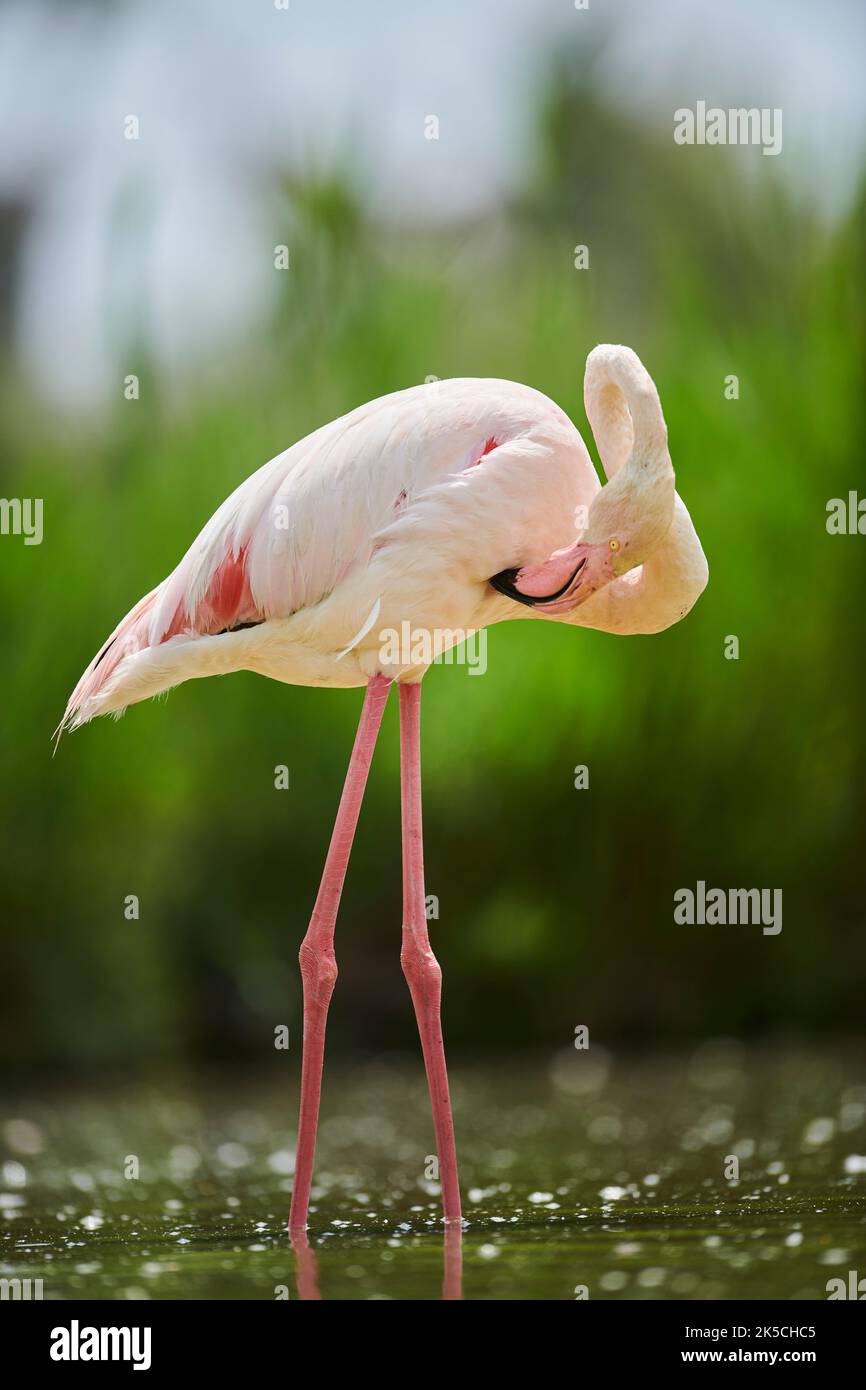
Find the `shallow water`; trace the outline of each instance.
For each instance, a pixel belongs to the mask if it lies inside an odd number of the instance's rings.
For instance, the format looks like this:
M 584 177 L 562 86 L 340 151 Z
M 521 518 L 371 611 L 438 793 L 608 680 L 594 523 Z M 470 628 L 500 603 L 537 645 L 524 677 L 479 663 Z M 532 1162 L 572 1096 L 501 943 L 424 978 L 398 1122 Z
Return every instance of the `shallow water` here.
M 462 1294 L 474 1299 L 593 1299 L 827 1298 L 827 1281 L 866 1268 L 866 1069 L 853 1053 L 752 1054 L 725 1043 L 705 1045 L 680 1058 L 635 1062 L 593 1049 L 494 1067 L 456 1067 L 453 1082 L 465 1219 L 462 1249 L 449 1245 L 445 1292 Z M 421 1067 L 409 1061 L 327 1073 L 308 1251 L 292 1251 L 286 1236 L 296 1095 L 289 1082 L 209 1084 L 22 1100 L 3 1115 L 0 1214 L 3 1221 L 2 1276 L 43 1281 L 44 1298 L 244 1298 L 437 1299 L 446 1273 L 437 1186 L 429 1177 L 430 1126 Z

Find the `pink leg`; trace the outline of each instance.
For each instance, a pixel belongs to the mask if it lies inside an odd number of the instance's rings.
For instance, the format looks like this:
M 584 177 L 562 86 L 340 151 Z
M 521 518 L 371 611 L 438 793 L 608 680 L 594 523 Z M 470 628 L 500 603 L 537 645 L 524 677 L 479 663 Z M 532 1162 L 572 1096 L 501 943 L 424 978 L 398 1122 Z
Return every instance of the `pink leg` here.
M 290 1241 L 295 1255 L 298 1297 L 303 1301 L 321 1301 L 318 1276 L 318 1263 L 315 1253 L 311 1247 L 305 1230 L 295 1230 L 290 1233 Z
M 319 890 L 309 926 L 299 952 L 303 988 L 304 1020 L 300 1112 L 293 1192 L 289 1220 L 289 1230 L 303 1230 L 306 1226 L 315 1153 L 327 1015 L 337 973 L 333 944 L 336 917 L 370 764 L 390 687 L 390 679 L 377 674 L 369 682 Z
M 420 740 L 420 683 L 399 685 L 401 744 L 401 776 L 404 921 L 402 939 L 401 962 L 409 987 L 418 1023 L 431 1100 L 446 1226 L 461 1222 L 461 1209 L 453 1124 L 440 1016 L 441 990 L 441 971 L 429 943 L 425 907 L 422 828 Z

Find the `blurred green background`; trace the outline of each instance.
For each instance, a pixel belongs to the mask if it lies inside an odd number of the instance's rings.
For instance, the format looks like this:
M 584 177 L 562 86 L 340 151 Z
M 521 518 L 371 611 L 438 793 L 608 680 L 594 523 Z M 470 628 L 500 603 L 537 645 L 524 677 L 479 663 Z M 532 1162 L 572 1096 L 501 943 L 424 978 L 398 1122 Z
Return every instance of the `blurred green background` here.
M 271 1055 L 275 1025 L 301 1038 L 297 953 L 315 893 L 360 705 L 360 694 L 287 688 L 248 674 L 188 686 L 66 739 L 52 761 L 50 737 L 77 677 L 119 617 L 172 568 L 221 498 L 271 455 L 361 401 L 435 376 L 500 376 L 530 383 L 561 403 L 594 449 L 582 409 L 583 358 L 596 341 L 626 342 L 640 354 L 661 391 L 679 485 L 709 556 L 710 585 L 689 619 L 661 636 L 625 639 L 541 623 L 508 624 L 490 631 L 486 676 L 438 666 L 425 681 L 427 890 L 440 900 L 430 937 L 444 969 L 446 1036 L 453 1057 L 564 1047 L 581 1022 L 600 1043 L 667 1044 L 709 1034 L 824 1037 L 860 1030 L 866 973 L 861 796 L 864 774 L 863 539 L 826 534 L 826 505 L 862 478 L 865 188 L 830 211 L 764 159 L 674 145 L 669 128 L 640 119 L 604 81 L 604 47 L 577 46 L 547 60 L 532 95 L 532 150 L 516 186 L 481 213 L 397 227 L 368 205 L 363 161 L 340 156 L 306 168 L 256 170 L 277 227 L 290 227 L 291 273 L 275 274 L 265 324 L 220 345 L 220 377 L 173 390 L 134 328 L 147 306 L 127 306 L 125 371 L 141 375 L 141 399 L 71 423 L 45 407 L 7 339 L 0 382 L 3 495 L 45 498 L 45 543 L 0 540 L 5 730 L 2 746 L 2 1056 L 22 1077 L 39 1070 L 97 1075 L 163 1064 L 250 1063 Z M 328 1033 L 332 1056 L 416 1049 L 414 1022 L 400 966 L 399 792 L 395 701 L 385 718 L 338 923 L 339 980 Z M 676 927 L 672 894 L 701 878 L 710 886 L 783 888 L 784 931 L 766 938 L 757 927 Z M 589 246 L 590 269 L 573 269 L 574 245 Z M 575 765 L 589 765 L 590 789 L 574 790 Z M 274 789 L 275 765 L 289 766 L 290 790 Z M 139 895 L 140 920 L 124 919 L 126 895 Z M 729 634 L 739 637 L 739 660 L 724 657 Z M 728 375 L 739 377 L 739 399 L 725 398 Z

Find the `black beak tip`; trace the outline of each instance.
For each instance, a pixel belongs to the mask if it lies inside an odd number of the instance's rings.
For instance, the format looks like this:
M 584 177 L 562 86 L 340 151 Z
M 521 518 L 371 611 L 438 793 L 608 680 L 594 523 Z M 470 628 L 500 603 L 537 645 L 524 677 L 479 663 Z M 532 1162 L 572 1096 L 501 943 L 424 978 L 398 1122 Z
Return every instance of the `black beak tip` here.
M 516 587 L 516 581 L 519 571 L 513 568 L 503 570 L 489 579 L 491 587 L 508 598 L 528 606 L 534 606 L 535 600 L 528 596 L 521 593 Z
M 491 577 L 489 582 L 492 587 L 499 592 L 512 597 L 518 571 L 513 569 L 506 569 Z

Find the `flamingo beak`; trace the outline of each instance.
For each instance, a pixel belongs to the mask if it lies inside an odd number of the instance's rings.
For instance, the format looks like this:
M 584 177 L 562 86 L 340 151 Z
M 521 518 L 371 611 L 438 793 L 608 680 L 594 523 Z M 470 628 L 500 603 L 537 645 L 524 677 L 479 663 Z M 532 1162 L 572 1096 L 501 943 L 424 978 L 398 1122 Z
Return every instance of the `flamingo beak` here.
M 614 577 L 611 551 L 605 545 L 588 545 L 579 542 L 556 553 L 540 565 L 504 570 L 490 579 L 491 586 L 499 592 L 541 613 L 557 616 L 578 607 Z

